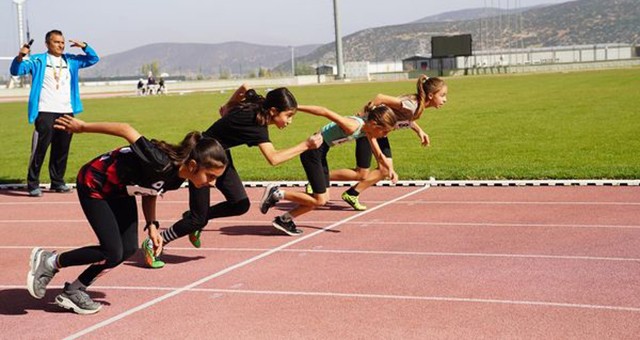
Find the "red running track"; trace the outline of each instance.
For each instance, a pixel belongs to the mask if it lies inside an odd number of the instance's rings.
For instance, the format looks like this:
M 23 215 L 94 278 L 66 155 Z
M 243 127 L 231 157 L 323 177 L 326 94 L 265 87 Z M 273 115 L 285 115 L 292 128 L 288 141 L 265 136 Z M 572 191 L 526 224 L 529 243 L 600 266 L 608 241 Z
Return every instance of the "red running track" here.
M 161 270 L 142 269 L 140 253 L 99 279 L 89 290 L 94 299 L 105 304 L 101 312 L 90 316 L 79 316 L 61 309 L 51 302 L 65 281 L 72 281 L 83 268 L 65 268 L 55 277 L 43 301 L 30 298 L 25 285 L 29 254 L 34 245 L 60 251 L 95 242 L 74 194 L 48 194 L 39 199 L 27 198 L 24 192 L 0 190 L 0 339 L 68 338 L 105 339 L 179 338 L 254 339 L 467 339 L 492 338 L 597 339 L 640 339 L 640 187 L 465 187 L 461 188 L 379 187 L 367 191 L 361 199 L 371 208 L 364 212 L 355 212 L 339 199 L 297 221 L 305 234 L 296 238 L 281 235 L 270 227 L 270 219 L 291 205 L 282 204 L 263 216 L 255 205 L 262 192 L 261 188 L 247 189 L 254 204 L 247 215 L 212 221 L 203 234 L 203 249 L 193 249 L 185 238 L 169 245 L 163 259 L 169 264 Z M 163 226 L 167 227 L 187 208 L 187 191 L 182 190 L 165 195 L 159 202 L 158 212 Z M 331 188 L 336 198 L 342 188 Z M 221 199 L 216 191 L 212 201 Z

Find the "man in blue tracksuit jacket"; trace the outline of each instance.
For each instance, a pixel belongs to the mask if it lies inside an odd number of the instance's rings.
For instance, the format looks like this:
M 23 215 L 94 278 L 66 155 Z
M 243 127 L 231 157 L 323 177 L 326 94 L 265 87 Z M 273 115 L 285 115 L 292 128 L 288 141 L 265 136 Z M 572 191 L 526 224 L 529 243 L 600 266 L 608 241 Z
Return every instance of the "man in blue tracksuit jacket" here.
M 41 168 L 49 145 L 51 145 L 51 151 L 49 165 L 49 172 L 51 180 L 51 190 L 57 192 L 70 192 L 69 188 L 65 183 L 64 178 L 72 135 L 53 128 L 54 122 L 60 115 L 74 115 L 83 111 L 79 89 L 78 72 L 80 68 L 88 67 L 98 62 L 99 58 L 95 51 L 84 42 L 69 40 L 71 47 L 80 47 L 86 55 L 79 55 L 64 53 L 65 41 L 62 32 L 58 30 L 52 30 L 46 34 L 45 40 L 48 52 L 32 55 L 28 58 L 24 58 L 29 54 L 30 45 L 24 45 L 10 66 L 10 72 L 13 76 L 32 74 L 32 84 L 28 106 L 28 119 L 30 124 L 35 123 L 30 156 L 27 179 L 27 187 L 30 196 L 37 197 L 42 196 L 39 178 Z

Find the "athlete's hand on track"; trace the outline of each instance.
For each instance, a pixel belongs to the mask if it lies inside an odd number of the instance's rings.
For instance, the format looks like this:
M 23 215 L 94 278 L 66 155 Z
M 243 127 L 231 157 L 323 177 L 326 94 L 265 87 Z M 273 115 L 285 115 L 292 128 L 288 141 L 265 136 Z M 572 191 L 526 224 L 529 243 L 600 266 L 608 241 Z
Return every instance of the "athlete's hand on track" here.
M 85 123 L 84 121 L 80 120 L 69 115 L 63 115 L 55 120 L 54 124 L 54 128 L 65 131 L 69 133 L 80 133 L 83 131 L 83 127 Z
M 154 253 L 156 257 L 161 255 L 160 254 L 162 253 L 163 243 L 163 239 L 158 231 L 156 230 L 155 232 L 151 232 L 149 236 L 153 244 Z
M 389 174 L 388 179 L 394 184 L 396 184 L 398 182 L 399 178 L 397 174 L 394 170 L 391 170 L 390 175 Z
M 390 180 L 393 184 L 397 183 L 399 178 L 393 167 L 393 165 L 392 161 L 388 158 L 383 156 L 380 163 L 379 162 L 379 167 L 380 171 L 382 171 L 385 176 L 385 178 Z

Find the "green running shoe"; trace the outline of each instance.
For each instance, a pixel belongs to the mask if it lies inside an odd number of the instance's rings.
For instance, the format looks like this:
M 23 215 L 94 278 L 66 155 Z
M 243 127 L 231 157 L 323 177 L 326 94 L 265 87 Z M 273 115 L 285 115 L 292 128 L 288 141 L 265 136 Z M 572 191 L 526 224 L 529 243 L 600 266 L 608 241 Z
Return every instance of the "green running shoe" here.
M 158 269 L 164 267 L 165 263 L 161 260 L 157 260 L 154 253 L 153 245 L 152 241 L 147 237 L 142 243 L 141 247 L 143 251 L 145 263 L 148 268 Z
M 307 183 L 305 186 L 305 193 L 309 195 L 313 195 L 313 189 L 310 183 Z
M 367 209 L 367 207 L 366 206 L 359 203 L 359 196 L 351 195 L 349 195 L 346 191 L 342 194 L 341 198 L 352 207 L 353 207 L 354 210 L 359 211 L 363 211 Z
M 200 248 L 201 246 L 201 242 L 200 238 L 202 230 L 196 230 L 188 235 L 190 243 L 196 248 Z

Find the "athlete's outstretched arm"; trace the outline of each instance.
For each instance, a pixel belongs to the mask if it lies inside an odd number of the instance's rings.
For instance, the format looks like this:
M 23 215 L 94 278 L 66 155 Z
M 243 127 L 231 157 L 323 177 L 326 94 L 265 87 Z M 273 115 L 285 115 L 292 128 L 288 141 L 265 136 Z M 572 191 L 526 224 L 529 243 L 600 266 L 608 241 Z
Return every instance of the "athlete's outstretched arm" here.
M 383 94 L 377 94 L 371 102 L 371 104 L 375 105 L 376 106 L 383 104 L 394 110 L 398 110 L 402 109 L 402 101 L 397 97 L 387 95 Z
M 276 166 L 297 156 L 307 150 L 319 148 L 323 141 L 322 136 L 318 133 L 312 135 L 304 141 L 290 148 L 280 150 L 276 150 L 272 143 L 268 142 L 259 144 L 258 147 L 271 166 Z
M 358 130 L 359 126 L 358 122 L 355 119 L 339 115 L 338 113 L 332 111 L 325 107 L 319 106 L 303 105 L 299 105 L 298 110 L 309 113 L 315 115 L 324 117 L 334 122 L 348 135 L 350 135 L 354 133 Z
M 127 123 L 107 122 L 100 122 L 92 123 L 83 121 L 68 115 L 64 115 L 55 120 L 54 128 L 72 133 L 98 133 L 111 135 L 121 137 L 127 140 L 131 145 L 141 137 L 141 134 Z

